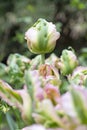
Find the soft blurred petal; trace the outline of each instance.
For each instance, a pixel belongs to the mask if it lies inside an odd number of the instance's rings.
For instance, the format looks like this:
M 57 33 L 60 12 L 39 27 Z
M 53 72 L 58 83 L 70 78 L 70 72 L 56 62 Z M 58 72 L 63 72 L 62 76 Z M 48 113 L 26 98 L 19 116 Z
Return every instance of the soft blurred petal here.
M 64 126 L 59 116 L 57 116 L 57 114 L 53 105 L 51 101 L 52 100 L 46 99 L 42 100 L 38 105 L 39 114 L 40 114 L 44 115 L 47 119 L 48 122 L 52 121 L 50 122 L 55 123 L 59 126 L 63 127 L 64 129 Z
M 87 126 L 83 125 L 81 125 L 79 126 L 74 130 L 87 130 Z
M 57 86 L 53 86 L 52 84 L 46 84 L 45 88 L 44 89 L 47 96 L 47 98 L 51 99 L 53 102 L 58 103 L 58 102 L 60 95 L 59 91 Z
M 21 130 L 46 130 L 42 125 L 38 125 L 37 124 L 27 127 L 26 127 Z
M 22 98 L 19 93 L 11 88 L 8 84 L 1 80 L 0 81 L 0 97 L 10 105 L 15 106 L 19 108 L 21 108 L 23 102 Z
M 8 84 L 1 80 L 0 81 L 0 96 L 2 99 L 2 100 L 6 101 L 9 105 L 14 106 L 15 106 L 20 110 L 21 114 L 22 117 L 25 122 L 29 124 L 32 119 L 31 117 L 32 107 L 31 99 L 28 93 L 27 88 L 25 88 L 21 90 L 15 90 L 11 88 Z
M 62 106 L 66 114 L 74 118 L 78 117 L 77 116 L 74 106 L 71 94 L 68 92 L 66 93 L 62 96 L 61 97 L 60 103 Z
M 77 112 L 78 119 L 80 120 L 82 124 L 87 124 L 87 89 L 83 88 L 79 86 L 80 87 L 73 87 L 71 90 L 72 99 L 74 104 L 75 111 Z
M 21 111 L 21 115 L 24 121 L 28 124 L 30 124 L 32 121 L 32 103 L 31 98 L 27 90 L 27 89 L 26 85 L 23 90 L 18 90 L 18 92 L 22 98 L 23 102 L 22 106 L 20 110 Z

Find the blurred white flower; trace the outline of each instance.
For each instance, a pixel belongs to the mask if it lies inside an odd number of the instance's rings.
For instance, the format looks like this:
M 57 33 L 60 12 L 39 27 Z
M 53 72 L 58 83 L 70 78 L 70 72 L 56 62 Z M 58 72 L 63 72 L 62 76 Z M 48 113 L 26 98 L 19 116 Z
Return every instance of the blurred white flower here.
M 26 127 L 21 130 L 46 130 L 43 126 L 35 124 L 36 125 L 34 125 L 27 127 Z

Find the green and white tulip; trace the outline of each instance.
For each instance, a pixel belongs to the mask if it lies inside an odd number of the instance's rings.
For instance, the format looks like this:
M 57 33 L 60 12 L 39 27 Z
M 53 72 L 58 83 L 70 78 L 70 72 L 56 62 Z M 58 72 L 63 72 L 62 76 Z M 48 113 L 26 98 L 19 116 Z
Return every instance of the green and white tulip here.
M 28 30 L 25 34 L 25 38 L 27 41 L 28 47 L 31 52 L 37 54 L 43 54 L 51 52 L 54 50 L 56 44 L 56 40 L 59 39 L 60 35 L 60 34 L 61 33 L 57 32 L 56 27 L 52 22 L 47 22 L 46 20 L 42 19 L 38 19 L 38 21 L 30 28 Z
M 60 58 L 60 61 L 59 59 L 57 66 L 58 64 L 58 67 L 63 75 L 67 75 L 73 72 L 73 70 L 77 67 L 78 63 L 77 57 L 76 56 L 72 50 L 69 50 L 65 49 L 65 51 L 64 49 Z

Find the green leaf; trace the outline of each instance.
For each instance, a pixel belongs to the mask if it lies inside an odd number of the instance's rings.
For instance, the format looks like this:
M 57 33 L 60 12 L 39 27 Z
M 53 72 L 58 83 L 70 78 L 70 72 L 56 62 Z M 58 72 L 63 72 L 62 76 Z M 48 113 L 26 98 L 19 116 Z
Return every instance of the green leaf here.
M 83 90 L 78 91 L 80 90 L 78 89 L 73 89 L 72 87 L 71 92 L 73 101 L 75 109 L 77 113 L 79 119 L 83 124 L 87 124 L 87 106 L 86 97 L 84 92 L 85 92 L 85 89 L 83 92 Z M 86 92 L 87 92 L 87 91 L 86 91 Z
M 16 130 L 17 128 L 16 122 L 14 121 L 9 113 L 6 113 L 6 117 L 10 130 Z

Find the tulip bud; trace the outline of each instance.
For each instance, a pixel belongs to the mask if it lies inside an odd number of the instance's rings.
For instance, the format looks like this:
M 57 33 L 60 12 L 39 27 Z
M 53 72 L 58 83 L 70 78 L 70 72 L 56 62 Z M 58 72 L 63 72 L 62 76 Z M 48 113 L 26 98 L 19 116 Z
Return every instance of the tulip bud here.
M 47 22 L 47 21 L 43 19 L 40 19 L 29 29 L 28 30 L 25 34 L 25 38 L 27 41 L 28 47 L 31 52 L 37 54 L 43 54 L 48 53 L 52 51 L 53 51 L 53 48 L 54 50 L 56 44 L 56 40 L 60 37 L 60 33 L 56 31 L 56 28 L 54 24 L 50 22 Z
M 42 65 L 39 67 L 39 74 L 44 77 L 46 83 L 49 83 L 55 85 L 53 86 L 58 86 L 58 88 L 61 84 L 61 82 L 59 74 L 56 68 L 53 66 L 46 64 Z
M 59 58 L 53 53 L 45 60 L 46 65 L 47 64 L 54 65 L 54 67 Z
M 69 80 L 72 84 L 84 86 L 87 86 L 87 67 L 80 66 L 78 67 L 73 71 L 72 76 L 69 77 Z
M 60 61 L 58 62 L 58 66 L 60 70 L 63 75 L 67 75 L 71 73 L 72 73 L 72 72 L 76 67 L 78 64 L 77 58 L 73 51 L 69 50 L 65 50 L 67 49 L 63 50 L 61 57 L 60 56 Z
M 30 64 L 30 68 L 31 70 L 35 70 L 39 68 L 38 67 L 42 64 L 41 57 L 41 55 L 37 55 L 36 57 L 31 60 Z
M 41 76 L 42 75 L 44 77 L 51 75 L 54 75 L 53 71 L 50 65 L 46 64 L 43 65 L 42 64 L 39 68 L 39 72 Z

